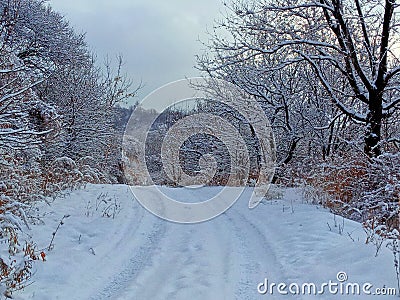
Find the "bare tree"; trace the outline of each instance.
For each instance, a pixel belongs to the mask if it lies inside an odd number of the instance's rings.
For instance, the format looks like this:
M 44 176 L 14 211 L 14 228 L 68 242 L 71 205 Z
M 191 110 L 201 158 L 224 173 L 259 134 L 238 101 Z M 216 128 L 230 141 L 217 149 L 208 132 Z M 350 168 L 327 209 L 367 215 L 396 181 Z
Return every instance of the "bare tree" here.
M 329 100 L 347 120 L 364 128 L 364 151 L 370 157 L 379 155 L 382 151 L 381 141 L 393 137 L 383 136 L 382 125 L 396 113 L 400 103 L 399 83 L 400 64 L 396 50 L 399 40 L 398 28 L 400 24 L 395 13 L 399 7 L 395 0 L 321 0 L 317 1 L 297 0 L 234 1 L 228 8 L 230 11 L 218 28 L 229 33 L 228 36 L 217 31 L 213 37 L 211 48 L 213 52 L 212 58 L 203 58 L 201 68 L 215 75 L 220 70 L 252 60 L 254 64 L 262 67 L 263 78 L 271 78 L 278 73 L 286 72 L 294 66 L 306 64 L 309 71 L 308 75 L 318 79 L 318 89 L 323 91 L 318 93 Z M 336 122 L 339 115 L 331 115 L 328 124 Z M 302 86 L 310 91 L 314 86 Z

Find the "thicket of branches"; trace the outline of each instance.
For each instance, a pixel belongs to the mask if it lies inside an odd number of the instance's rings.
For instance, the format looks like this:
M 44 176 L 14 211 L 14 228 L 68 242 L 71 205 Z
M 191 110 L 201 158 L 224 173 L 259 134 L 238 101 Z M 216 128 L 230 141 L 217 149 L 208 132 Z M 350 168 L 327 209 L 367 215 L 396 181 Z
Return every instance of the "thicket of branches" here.
M 42 201 L 54 196 L 68 188 L 75 188 L 85 183 L 115 182 L 123 180 L 120 158 L 121 137 L 123 128 L 116 124 L 123 111 L 116 105 L 135 94 L 131 89 L 131 83 L 122 73 L 122 59 L 118 60 L 114 69 L 109 61 L 101 68 L 97 65 L 92 53 L 88 49 L 83 36 L 76 34 L 61 15 L 53 11 L 45 1 L 37 0 L 0 0 L 0 286 L 9 294 L 14 290 L 22 287 L 31 274 L 32 261 L 40 258 L 35 245 L 24 233 L 29 224 L 28 208 L 36 201 Z
M 400 167 L 399 153 L 400 71 L 398 2 L 393 0 L 320 0 L 316 1 L 300 0 L 274 0 L 250 1 L 232 0 L 226 7 L 226 14 L 215 26 L 207 45 L 208 51 L 198 58 L 198 68 L 211 77 L 228 81 L 255 98 L 264 108 L 273 126 L 278 147 L 277 182 L 288 184 L 304 183 L 314 187 L 313 196 L 337 212 L 363 222 L 366 228 L 382 236 L 399 239 L 399 189 Z

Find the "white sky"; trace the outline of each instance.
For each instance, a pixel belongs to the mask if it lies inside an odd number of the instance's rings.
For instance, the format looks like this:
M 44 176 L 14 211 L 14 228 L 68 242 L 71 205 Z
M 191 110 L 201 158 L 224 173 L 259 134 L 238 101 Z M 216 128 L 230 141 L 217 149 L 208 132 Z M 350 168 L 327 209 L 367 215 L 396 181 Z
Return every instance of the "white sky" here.
M 139 94 L 139 100 L 155 89 L 169 82 L 191 76 L 197 76 L 199 72 L 193 68 L 196 63 L 195 54 L 201 54 L 204 47 L 198 40 L 207 41 L 206 29 L 211 31 L 214 19 L 220 19 L 223 6 L 219 0 L 100 0 L 49 0 L 50 5 L 57 11 L 64 15 L 77 32 L 86 32 L 86 39 L 89 46 L 98 56 L 101 61 L 107 54 L 111 57 L 122 54 L 126 63 L 125 68 L 129 76 L 137 83 L 142 79 L 145 86 Z

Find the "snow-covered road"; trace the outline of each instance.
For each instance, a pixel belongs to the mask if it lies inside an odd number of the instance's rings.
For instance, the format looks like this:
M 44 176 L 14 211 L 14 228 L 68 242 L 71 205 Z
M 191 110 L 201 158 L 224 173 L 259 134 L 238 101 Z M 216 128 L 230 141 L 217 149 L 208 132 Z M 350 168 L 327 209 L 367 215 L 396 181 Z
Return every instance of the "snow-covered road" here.
M 333 295 L 326 289 L 322 295 L 281 295 L 276 289 L 263 295 L 258 292 L 258 285 L 268 279 L 268 283 L 303 284 L 313 282 L 320 289 L 321 284 L 330 280 L 338 282 L 336 277 L 338 272 L 346 272 L 349 282 L 362 284 L 366 282 L 373 284 L 372 293 L 378 287 L 396 287 L 396 283 L 391 253 L 385 248 L 376 259 L 373 246 L 365 244 L 365 235 L 360 224 L 335 217 L 323 208 L 304 203 L 298 190 L 283 190 L 281 199 L 264 200 L 254 211 L 247 208 L 247 194 L 224 214 L 210 221 L 192 225 L 171 223 L 155 217 L 140 206 L 126 186 L 98 186 L 90 185 L 86 189 L 74 192 L 65 198 L 56 200 L 51 207 L 45 208 L 44 224 L 34 226 L 31 233 L 42 248 L 47 246 L 53 231 L 64 214 L 71 215 L 56 235 L 53 250 L 47 253 L 47 262 L 37 264 L 33 283 L 23 291 L 16 294 L 16 299 L 94 299 L 192 299 L 285 299 L 365 299 L 365 295 L 357 296 Z M 192 200 L 200 196 L 197 189 L 171 189 L 171 191 Z M 119 211 L 114 217 L 102 217 L 103 211 L 111 206 Z M 215 193 L 215 188 L 205 188 L 200 192 L 202 196 Z M 339 234 L 339 227 L 344 225 L 343 234 Z

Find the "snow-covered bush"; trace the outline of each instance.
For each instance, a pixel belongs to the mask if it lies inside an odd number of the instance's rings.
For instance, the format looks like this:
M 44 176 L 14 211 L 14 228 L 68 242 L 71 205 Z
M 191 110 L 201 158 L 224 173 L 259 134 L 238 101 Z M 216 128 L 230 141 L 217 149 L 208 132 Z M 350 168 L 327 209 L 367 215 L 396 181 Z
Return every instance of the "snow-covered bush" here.
M 324 205 L 336 213 L 354 220 L 362 222 L 368 235 L 367 242 L 372 242 L 380 248 L 382 239 L 399 239 L 399 235 L 400 167 L 400 153 L 396 152 L 392 153 L 387 152 L 375 158 L 369 158 L 364 155 L 341 156 L 331 160 L 315 164 L 315 166 L 306 177 L 307 189 L 306 196 L 318 199 Z
M 132 96 L 128 91 L 130 85 L 121 72 L 121 59 L 116 74 L 108 67 L 104 76 L 98 67 L 84 40 L 83 35 L 77 35 L 61 15 L 53 11 L 45 1 L 37 0 L 0 0 L 0 290 L 9 295 L 14 289 L 22 288 L 31 275 L 32 262 L 39 258 L 34 244 L 26 233 L 31 219 L 30 211 L 36 203 L 58 195 L 67 189 L 77 188 L 86 183 L 114 182 L 121 171 L 118 164 L 121 158 L 120 149 L 122 130 L 116 126 L 116 110 L 114 106 L 121 100 Z
M 369 231 L 386 239 L 393 240 L 400 239 L 400 153 L 390 154 L 392 153 L 385 153 L 380 156 L 373 159 L 369 166 L 369 171 L 365 177 L 364 181 L 369 184 L 365 189 L 362 195 L 360 208 L 363 214 L 364 227 Z
M 24 232 L 29 228 L 29 221 L 26 213 L 32 201 L 43 199 L 44 194 L 37 179 L 40 178 L 40 173 L 36 166 L 29 167 L 29 163 L 25 164 L 21 163 L 17 157 L 3 152 L 0 159 L 1 172 L 0 175 L 0 287 L 6 295 L 11 295 L 12 291 L 18 289 L 23 288 L 26 283 L 32 274 L 32 265 L 33 261 L 38 259 L 39 255 L 35 245 Z
M 0 233 L 0 239 L 2 244 L 8 245 L 8 247 L 1 248 L 0 257 L 0 289 L 6 296 L 11 297 L 12 292 L 15 290 L 22 289 L 28 281 L 32 275 L 32 270 L 33 262 L 40 259 L 41 256 L 44 260 L 44 252 L 39 253 L 35 244 L 31 241 L 21 242 L 21 234 L 16 232 L 18 231 L 11 226 L 9 227 L 3 227 Z
M 62 157 L 54 160 L 52 164 L 47 167 L 45 174 L 43 174 L 43 189 L 46 193 L 47 196 L 56 196 L 58 193 L 67 189 L 76 189 L 86 183 L 93 183 L 108 182 L 103 176 L 101 171 L 93 168 L 89 165 L 84 164 L 85 160 L 81 160 L 77 162 L 68 157 Z
M 0 165 L 1 169 L 0 176 L 0 287 L 7 295 L 11 295 L 14 290 L 23 288 L 29 280 L 32 274 L 32 267 L 35 260 L 43 259 L 45 254 L 39 252 L 34 243 L 26 232 L 29 228 L 31 215 L 30 211 L 37 201 L 43 201 L 49 197 L 53 197 L 62 193 L 67 189 L 77 188 L 88 182 L 96 183 L 106 181 L 101 177 L 101 172 L 85 165 L 83 161 L 76 162 L 66 157 L 55 160 L 51 165 L 44 168 L 40 163 L 40 150 L 29 149 L 21 150 L 16 153 L 10 150 L 6 154 L 0 147 Z
M 399 291 L 400 289 L 400 240 L 398 237 L 396 238 L 391 239 L 387 245 L 388 249 L 392 251 L 393 255 L 393 261 L 396 275 L 397 283 L 397 287 Z

